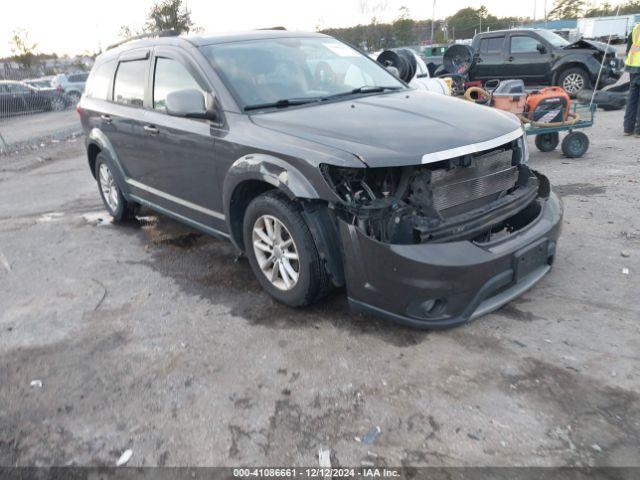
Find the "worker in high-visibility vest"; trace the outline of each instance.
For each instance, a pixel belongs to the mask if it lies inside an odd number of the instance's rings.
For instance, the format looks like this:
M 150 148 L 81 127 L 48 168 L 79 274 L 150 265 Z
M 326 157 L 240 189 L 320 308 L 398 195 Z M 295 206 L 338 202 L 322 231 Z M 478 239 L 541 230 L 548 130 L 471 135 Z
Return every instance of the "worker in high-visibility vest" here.
M 624 120 L 624 135 L 634 135 L 640 138 L 640 22 L 635 25 L 629 38 L 627 46 L 627 56 L 625 64 L 630 76 L 630 87 Z

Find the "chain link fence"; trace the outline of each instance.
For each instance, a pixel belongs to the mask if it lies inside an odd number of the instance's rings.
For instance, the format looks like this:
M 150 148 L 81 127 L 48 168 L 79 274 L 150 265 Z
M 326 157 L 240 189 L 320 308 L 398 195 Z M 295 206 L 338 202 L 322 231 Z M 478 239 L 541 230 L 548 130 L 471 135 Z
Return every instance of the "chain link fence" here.
M 40 144 L 49 140 L 63 138 L 80 132 L 80 126 L 75 108 L 84 90 L 89 71 L 79 70 L 77 64 L 67 68 L 47 69 L 40 66 L 33 68 L 26 68 L 11 62 L 0 62 L 0 154 Z M 83 64 L 84 69 L 89 67 Z

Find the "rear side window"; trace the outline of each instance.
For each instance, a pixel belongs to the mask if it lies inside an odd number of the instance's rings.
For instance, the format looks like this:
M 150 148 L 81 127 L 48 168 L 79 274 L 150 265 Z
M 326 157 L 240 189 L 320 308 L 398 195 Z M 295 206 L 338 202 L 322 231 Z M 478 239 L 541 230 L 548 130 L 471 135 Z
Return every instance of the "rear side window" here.
M 510 53 L 536 53 L 539 41 L 531 37 L 527 36 L 516 36 L 511 38 L 511 42 Z
M 118 67 L 114 83 L 114 101 L 126 105 L 139 107 L 143 106 L 145 76 L 147 67 L 147 60 L 121 61 Z
M 154 79 L 153 96 L 153 108 L 160 111 L 166 111 L 166 98 L 168 93 L 179 90 L 188 89 L 196 89 L 202 91 L 198 83 L 183 65 L 175 60 L 164 58 L 157 58 L 156 63 Z
M 500 37 L 494 37 L 481 39 L 480 46 L 480 53 L 501 53 L 503 49 L 504 40 L 504 36 Z
M 101 64 L 92 70 L 87 82 L 85 93 L 87 97 L 104 100 L 110 99 L 109 88 L 115 70 L 116 62 L 114 61 L 109 61 Z

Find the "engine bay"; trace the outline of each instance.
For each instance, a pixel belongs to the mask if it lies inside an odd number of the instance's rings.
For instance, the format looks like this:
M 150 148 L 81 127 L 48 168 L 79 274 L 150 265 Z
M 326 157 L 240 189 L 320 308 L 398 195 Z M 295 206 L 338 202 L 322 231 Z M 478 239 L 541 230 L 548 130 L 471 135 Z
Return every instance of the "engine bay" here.
M 540 210 L 540 205 L 536 198 L 548 189 L 548 180 L 530 169 L 523 160 L 526 152 L 517 140 L 494 149 L 428 164 L 394 167 L 372 168 L 347 168 L 325 165 L 321 166 L 324 176 L 342 201 L 334 206 L 337 216 L 350 224 L 357 225 L 367 235 L 381 242 L 396 244 L 415 244 L 469 239 L 478 242 L 490 242 L 524 227 L 535 219 Z

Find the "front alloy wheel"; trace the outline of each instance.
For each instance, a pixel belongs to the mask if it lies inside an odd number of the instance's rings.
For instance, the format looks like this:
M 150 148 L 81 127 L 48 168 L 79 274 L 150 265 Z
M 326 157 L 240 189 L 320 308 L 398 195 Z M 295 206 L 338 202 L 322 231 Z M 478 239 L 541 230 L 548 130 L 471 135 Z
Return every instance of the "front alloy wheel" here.
M 290 290 L 297 284 L 300 272 L 299 256 L 296 245 L 287 228 L 280 220 L 270 215 L 262 215 L 256 221 L 253 228 L 252 240 L 255 257 L 263 273 L 273 286 L 284 291 Z
M 249 263 L 260 285 L 276 300 L 292 307 L 298 307 L 311 304 L 325 296 L 330 287 L 330 280 L 320 256 L 313 237 L 303 215 L 303 209 L 301 204 L 276 190 L 270 190 L 252 199 L 244 214 L 242 242 Z

